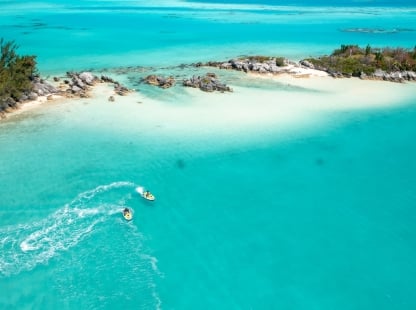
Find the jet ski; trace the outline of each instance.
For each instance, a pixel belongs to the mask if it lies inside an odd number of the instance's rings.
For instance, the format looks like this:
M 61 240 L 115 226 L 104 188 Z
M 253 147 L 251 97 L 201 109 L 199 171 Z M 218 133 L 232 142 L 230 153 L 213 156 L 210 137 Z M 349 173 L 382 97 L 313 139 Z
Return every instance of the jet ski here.
M 123 211 L 123 217 L 128 221 L 132 220 L 133 216 L 132 212 L 129 208 L 125 208 Z
M 155 197 L 150 191 L 146 190 L 142 187 L 137 187 L 136 190 L 136 192 L 140 194 L 143 198 L 150 201 L 154 201 L 155 199 Z
M 155 200 L 155 196 L 149 191 L 148 192 L 147 190 L 143 192 L 142 197 L 145 199 L 150 201 L 154 201 Z

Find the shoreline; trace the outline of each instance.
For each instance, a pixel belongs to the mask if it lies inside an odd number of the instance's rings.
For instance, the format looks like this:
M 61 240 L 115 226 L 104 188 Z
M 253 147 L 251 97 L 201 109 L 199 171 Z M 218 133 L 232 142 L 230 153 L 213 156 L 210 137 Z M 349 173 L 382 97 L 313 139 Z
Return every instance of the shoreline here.
M 113 91 L 108 98 L 109 101 L 114 101 L 116 95 L 123 96 L 134 90 L 131 90 L 125 87 L 118 82 L 107 76 L 101 75 L 100 78 L 89 72 L 83 71 L 85 72 L 77 73 L 67 72 L 63 81 L 57 77 L 53 77 L 53 81 L 47 81 L 38 77 L 37 77 L 35 82 L 33 82 L 33 91 L 29 94 L 36 99 L 19 102 L 14 106 L 0 112 L 0 121 L 4 120 L 32 109 L 40 107 L 46 102 L 55 103 L 59 101 L 86 98 L 90 98 L 98 84 L 113 85 Z
M 308 89 L 316 89 L 323 92 L 333 92 L 335 85 L 340 93 L 343 85 L 348 93 L 365 94 L 364 89 L 369 86 L 371 91 L 377 88 L 383 82 L 387 82 L 392 87 L 386 87 L 389 89 L 394 89 L 393 85 L 414 85 L 414 83 L 391 83 L 390 81 L 366 79 L 364 80 L 358 77 L 346 78 L 335 78 L 321 70 L 296 66 L 289 64 L 282 69 L 279 73 L 248 71 L 246 76 L 258 80 L 274 80 L 278 82 L 292 86 L 296 86 Z M 92 83 L 83 91 L 81 95 L 71 93 L 71 84 L 55 81 L 51 83 L 58 89 L 60 93 L 52 94 L 41 96 L 34 100 L 19 103 L 18 108 L 7 111 L 0 114 L 0 121 L 7 120 L 15 116 L 36 108 L 39 108 L 46 103 L 57 103 L 65 101 L 77 100 L 81 98 L 89 98 L 93 100 L 97 98 L 97 91 L 102 90 L 106 95 L 106 101 L 117 101 L 121 97 L 130 97 L 129 93 L 117 93 L 121 86 L 130 93 L 131 91 L 112 79 L 107 77 L 103 81 L 93 74 L 89 72 L 82 72 L 94 77 L 97 82 Z M 383 106 L 385 106 L 386 97 L 393 101 L 395 97 L 387 94 L 379 102 L 384 102 Z M 361 108 L 374 107 L 379 105 L 361 103 Z M 242 86 L 240 86 L 237 93 L 231 93 L 237 100 Z M 250 85 L 243 87 L 245 92 L 250 93 Z M 150 97 L 145 97 L 153 102 L 160 100 Z M 350 109 L 360 108 L 355 104 L 351 104 Z M 189 97 L 194 96 L 195 92 L 189 92 Z M 201 98 L 204 97 L 202 94 L 207 92 L 201 92 Z M 349 107 L 343 104 L 344 109 Z M 111 84 L 116 85 L 111 89 Z M 276 97 L 281 96 L 277 92 Z M 175 86 L 178 87 L 186 87 L 184 86 Z M 207 94 L 208 97 L 213 95 Z M 383 90 L 387 89 L 383 87 Z
M 52 95 L 43 96 L 39 96 L 37 99 L 24 102 L 18 104 L 17 108 L 10 108 L 10 110 L 1 112 L 0 115 L 0 122 L 3 120 L 7 120 L 14 116 L 19 115 L 23 113 L 40 107 L 46 103 L 56 103 L 62 100 L 69 99 L 61 95 L 52 94 Z

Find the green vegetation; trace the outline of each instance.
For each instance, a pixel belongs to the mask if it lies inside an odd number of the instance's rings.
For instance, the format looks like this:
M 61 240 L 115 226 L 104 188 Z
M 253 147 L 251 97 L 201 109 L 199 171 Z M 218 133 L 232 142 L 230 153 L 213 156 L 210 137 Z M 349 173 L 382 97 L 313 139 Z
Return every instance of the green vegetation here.
M 0 112 L 5 110 L 10 107 L 14 107 L 17 101 L 21 98 L 22 94 L 30 92 L 33 87 L 31 82 L 36 72 L 36 65 L 35 56 L 19 56 L 16 52 L 17 47 L 14 42 L 5 42 L 0 38 Z
M 285 66 L 285 58 L 283 57 L 276 57 L 276 65 L 280 67 Z
M 315 58 L 306 59 L 320 69 L 330 72 L 337 72 L 346 75 L 359 76 L 363 72 L 366 74 L 373 74 L 377 68 L 387 72 L 400 71 L 416 71 L 416 45 L 413 49 L 395 48 L 373 48 L 368 44 L 364 49 L 356 45 L 341 45 L 341 47 L 333 52 L 330 56 L 326 56 Z
M 249 56 L 250 61 L 255 62 L 263 63 L 268 61 L 272 60 L 272 57 L 266 56 L 262 56 L 259 55 L 255 56 Z M 246 58 L 241 58 L 244 59 Z

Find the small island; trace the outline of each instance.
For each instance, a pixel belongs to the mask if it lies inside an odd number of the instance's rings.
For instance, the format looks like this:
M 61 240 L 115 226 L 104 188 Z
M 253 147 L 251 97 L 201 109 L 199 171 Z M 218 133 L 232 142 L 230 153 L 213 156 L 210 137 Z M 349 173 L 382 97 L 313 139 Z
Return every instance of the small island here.
M 307 71 L 301 69 L 309 69 L 324 72 L 335 78 L 354 77 L 358 77 L 362 79 L 369 79 L 390 81 L 395 82 L 416 81 L 416 46 L 414 49 L 394 48 L 373 48 L 369 46 L 361 48 L 357 45 L 341 45 L 340 48 L 333 51 L 331 55 L 312 58 L 307 58 L 297 62 L 292 61 L 284 57 L 260 56 L 247 56 L 229 60 L 224 62 L 212 61 L 205 63 L 198 63 L 194 66 L 207 66 L 216 67 L 222 69 L 232 69 L 246 72 L 247 73 L 263 73 L 280 74 L 285 73 L 295 75 L 309 75 Z
M 20 56 L 16 53 L 17 47 L 14 42 L 6 42 L 1 38 L 0 43 L 1 56 L 0 54 L 0 118 L 5 117 L 5 113 L 11 112 L 15 110 L 22 104 L 29 102 L 41 102 L 45 100 L 51 100 L 62 97 L 69 98 L 84 98 L 89 97 L 89 93 L 92 87 L 98 83 L 105 83 L 114 85 L 114 94 L 123 96 L 130 92 L 131 90 L 109 77 L 104 75 L 98 77 L 89 72 L 66 72 L 65 78 L 61 79 L 57 77 L 53 79 L 56 85 L 53 85 L 41 77 L 36 67 L 36 56 Z M 114 101 L 114 97 L 110 96 L 109 101 Z
M 416 81 L 416 45 L 413 49 L 395 48 L 373 48 L 368 44 L 364 49 L 356 45 L 342 45 L 329 56 L 324 56 L 317 58 L 309 58 L 302 61 L 301 63 L 306 66 L 327 72 L 334 77 L 351 77 L 370 78 L 388 80 L 398 82 L 406 80 Z
M 297 77 L 304 77 L 324 75 L 336 78 L 357 77 L 364 79 L 382 80 L 395 82 L 416 81 L 416 46 L 412 49 L 396 48 L 373 48 L 368 45 L 364 48 L 354 45 L 343 45 L 338 49 L 334 50 L 330 55 L 313 58 L 307 58 L 297 62 L 292 61 L 284 57 L 260 56 L 247 56 L 225 61 L 210 61 L 205 63 L 199 62 L 190 65 L 196 67 L 213 67 L 221 69 L 236 70 L 248 73 L 277 75 L 285 73 Z M 16 52 L 17 47 L 14 42 L 5 42 L 1 38 L 0 43 L 1 52 L 0 65 L 0 117 L 4 117 L 5 113 L 13 111 L 23 103 L 40 99 L 51 100 L 57 97 L 76 98 L 82 98 L 89 97 L 89 91 L 96 83 L 109 83 L 114 85 L 114 95 L 125 96 L 130 90 L 108 76 L 97 77 L 90 72 L 67 72 L 64 78 L 54 77 L 55 86 L 41 78 L 36 67 L 36 56 L 19 56 Z M 184 80 L 180 85 L 199 89 L 206 92 L 218 91 L 223 92 L 231 92 L 232 88 L 221 82 L 215 73 L 209 73 L 204 76 L 194 76 Z M 143 81 L 148 84 L 160 87 L 164 89 L 175 85 L 175 80 L 172 76 L 168 77 L 149 75 Z M 108 101 L 115 101 L 114 96 L 109 96 Z

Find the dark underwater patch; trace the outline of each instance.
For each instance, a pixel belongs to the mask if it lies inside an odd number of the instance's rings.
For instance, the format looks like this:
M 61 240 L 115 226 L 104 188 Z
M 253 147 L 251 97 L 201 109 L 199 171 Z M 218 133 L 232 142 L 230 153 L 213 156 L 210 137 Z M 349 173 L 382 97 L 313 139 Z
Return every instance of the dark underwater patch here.
M 186 165 L 184 160 L 180 159 L 179 158 L 176 162 L 176 167 L 180 169 L 184 169 Z
M 315 164 L 318 166 L 323 166 L 325 164 L 325 160 L 321 158 L 316 158 L 315 160 Z

